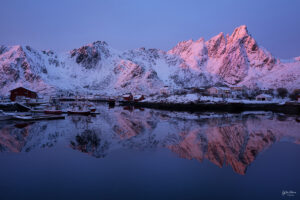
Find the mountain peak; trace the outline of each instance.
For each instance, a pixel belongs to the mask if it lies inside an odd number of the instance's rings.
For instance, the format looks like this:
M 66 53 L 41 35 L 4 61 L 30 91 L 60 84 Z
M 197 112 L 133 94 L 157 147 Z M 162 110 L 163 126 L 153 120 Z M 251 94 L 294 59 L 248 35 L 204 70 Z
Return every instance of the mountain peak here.
M 226 42 L 223 31 L 217 35 L 213 37 L 205 43 L 208 49 L 208 55 L 211 57 L 219 57 L 225 53 L 226 49 Z
M 244 38 L 245 36 L 249 36 L 249 33 L 246 25 L 242 25 L 238 27 L 234 30 L 234 31 L 230 37 L 233 39 L 231 40 L 236 40 Z
M 107 42 L 103 41 L 96 41 L 91 44 L 96 45 L 108 46 Z
M 205 41 L 203 37 L 201 37 L 196 41 L 194 42 L 198 43 L 204 43 Z

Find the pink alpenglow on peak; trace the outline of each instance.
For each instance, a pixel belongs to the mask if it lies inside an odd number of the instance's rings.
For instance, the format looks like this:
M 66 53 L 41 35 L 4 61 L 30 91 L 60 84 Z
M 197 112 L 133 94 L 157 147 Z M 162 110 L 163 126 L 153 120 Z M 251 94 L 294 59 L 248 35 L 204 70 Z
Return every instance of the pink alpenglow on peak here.
M 292 90 L 300 87 L 300 66 L 299 57 L 283 62 L 276 58 L 269 52 L 258 44 L 249 32 L 246 26 L 242 25 L 234 30 L 232 34 L 225 37 L 223 32 L 206 41 L 202 38 L 195 41 L 191 40 L 180 42 L 173 48 L 166 52 L 162 50 L 141 48 L 132 50 L 120 51 L 112 48 L 105 42 L 97 41 L 65 53 L 59 54 L 49 51 L 39 51 L 27 46 L 0 46 L 0 95 L 7 95 L 8 91 L 18 86 L 24 86 L 45 94 L 51 94 L 57 91 L 75 91 L 85 93 L 102 93 L 108 95 L 120 95 L 130 92 L 134 94 L 141 94 L 146 95 L 159 93 L 166 85 L 170 91 L 174 89 L 209 86 L 219 82 L 229 86 L 244 86 L 252 88 L 273 88 L 284 87 Z
M 226 41 L 223 31 L 216 36 L 212 38 L 206 42 L 206 45 L 208 49 L 208 56 L 212 58 L 217 58 L 221 56 L 225 53 L 226 49 Z
M 235 29 L 231 36 L 230 35 L 230 40 L 236 40 L 243 39 L 245 37 L 249 36 L 248 30 L 246 25 L 243 25 Z

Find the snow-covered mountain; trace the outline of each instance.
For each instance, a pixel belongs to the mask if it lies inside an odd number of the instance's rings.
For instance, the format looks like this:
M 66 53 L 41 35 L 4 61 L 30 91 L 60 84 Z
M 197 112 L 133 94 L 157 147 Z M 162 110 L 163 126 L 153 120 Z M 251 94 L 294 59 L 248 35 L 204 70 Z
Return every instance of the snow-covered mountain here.
M 244 85 L 250 87 L 270 88 L 285 87 L 292 89 L 300 87 L 300 62 L 298 57 L 288 62 L 280 60 L 272 56 L 269 52 L 259 45 L 249 33 L 246 26 L 240 26 L 230 35 L 225 36 L 221 33 L 207 41 L 202 38 L 196 41 L 190 40 L 181 42 L 167 52 L 157 49 L 149 49 L 141 48 L 133 50 L 119 51 L 112 48 L 105 42 L 98 41 L 59 55 L 51 51 L 38 51 L 28 46 L 0 46 L 0 94 L 6 94 L 9 90 L 19 86 L 24 86 L 42 93 L 50 93 L 60 90 L 107 94 L 120 94 L 128 92 L 148 94 L 157 92 L 166 85 L 171 88 L 198 87 L 212 85 L 219 82 L 229 85 Z

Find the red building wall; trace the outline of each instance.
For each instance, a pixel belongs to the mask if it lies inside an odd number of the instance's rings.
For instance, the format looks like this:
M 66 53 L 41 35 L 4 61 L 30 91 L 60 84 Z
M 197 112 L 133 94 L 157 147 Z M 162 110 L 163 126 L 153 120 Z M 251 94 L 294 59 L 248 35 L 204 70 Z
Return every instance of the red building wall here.
M 22 87 L 18 87 L 20 88 L 17 88 L 13 90 L 9 91 L 11 92 L 10 97 L 11 101 L 15 101 L 17 96 L 22 96 L 30 98 L 37 98 L 37 93 L 29 90 L 25 88 Z
M 131 94 L 129 95 L 124 95 L 123 98 L 125 101 L 132 101 L 133 100 L 133 96 Z

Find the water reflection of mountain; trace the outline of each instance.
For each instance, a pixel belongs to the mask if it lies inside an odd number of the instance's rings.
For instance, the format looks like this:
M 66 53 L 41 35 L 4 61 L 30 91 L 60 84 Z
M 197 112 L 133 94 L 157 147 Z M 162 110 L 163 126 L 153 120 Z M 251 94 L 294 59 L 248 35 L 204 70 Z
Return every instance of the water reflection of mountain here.
M 88 130 L 86 130 L 80 134 L 76 135 L 74 142 L 72 139 L 70 142 L 71 147 L 85 153 L 87 153 L 98 158 L 105 157 L 106 155 L 106 151 L 108 151 L 110 146 L 110 144 L 108 141 L 104 140 L 93 130 L 86 129 Z
M 13 125 L 7 125 L 2 123 L 1 125 L 0 123 L 0 151 L 2 152 L 6 151 L 13 152 L 20 152 L 26 142 L 26 138 L 28 135 L 28 130 L 27 126 L 22 126 L 21 128 L 17 128 L 21 126 L 19 124 Z
M 267 116 L 250 116 L 238 119 L 232 118 L 216 118 L 208 119 L 205 125 L 201 126 L 191 123 L 187 126 L 179 128 L 179 134 L 181 137 L 179 143 L 168 146 L 171 150 L 183 158 L 190 159 L 196 159 L 200 161 L 206 158 L 221 168 L 224 164 L 232 166 L 235 172 L 245 175 L 247 167 L 254 161 L 258 154 L 269 147 L 276 142 L 281 140 L 285 140 L 297 143 L 299 144 L 300 138 L 299 132 L 300 124 L 295 122 L 294 118 L 288 118 L 284 121 L 280 121 L 272 115 Z
M 56 121 L 52 121 L 48 122 L 43 120 L 42 122 L 32 123 L 13 122 L 6 124 L 1 123 L 0 128 L 0 152 L 28 152 L 38 147 L 41 148 L 51 147 L 55 145 L 65 131 L 66 130 L 62 129 L 63 125 L 59 126 Z
M 155 148 L 167 148 L 182 158 L 189 159 L 195 159 L 201 162 L 206 159 L 220 167 L 227 165 L 231 166 L 236 173 L 245 174 L 248 167 L 262 151 L 270 147 L 274 143 L 282 140 L 300 144 L 300 136 L 298 133 L 300 129 L 300 123 L 296 122 L 294 117 L 284 117 L 280 115 L 270 113 L 263 115 L 217 115 L 211 114 L 202 115 L 161 111 L 156 111 L 147 109 L 130 111 L 118 107 L 109 110 L 106 106 L 99 106 L 98 110 L 102 113 L 96 117 L 76 116 L 68 116 L 66 120 L 48 121 L 43 121 L 30 124 L 17 124 L 13 123 L 7 124 L 0 124 L 0 151 L 15 152 L 28 152 L 34 149 L 41 148 L 49 148 L 61 142 L 74 149 L 98 158 L 102 158 L 106 156 L 115 149 L 121 149 L 123 148 L 141 150 Z

